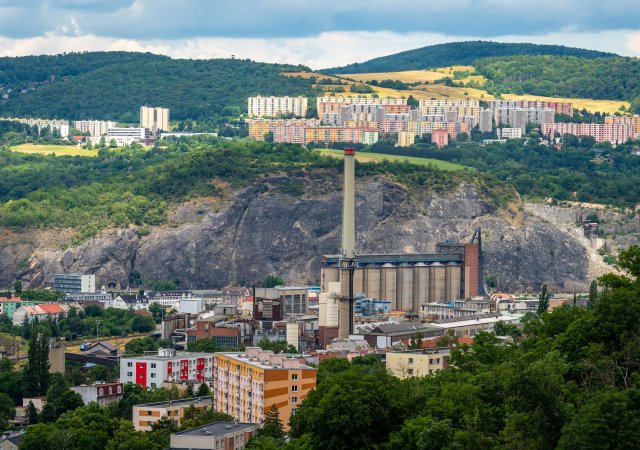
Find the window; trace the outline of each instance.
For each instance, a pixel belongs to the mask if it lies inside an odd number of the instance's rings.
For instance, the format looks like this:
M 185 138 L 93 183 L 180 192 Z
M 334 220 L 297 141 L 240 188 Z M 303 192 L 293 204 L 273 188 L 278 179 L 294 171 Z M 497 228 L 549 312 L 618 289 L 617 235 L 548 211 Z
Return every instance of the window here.
M 409 364 L 413 364 L 414 361 L 413 358 L 408 358 L 408 362 Z
M 132 376 L 132 372 L 127 372 L 127 376 L 130 377 Z
M 296 402 L 297 404 L 297 397 L 291 397 L 291 402 L 295 404 Z
M 151 427 L 152 426 L 152 422 L 151 421 L 147 421 L 147 426 Z
M 151 384 L 152 389 L 153 388 L 157 387 L 157 384 L 153 382 Z
M 295 385 L 291 387 L 292 392 L 297 392 L 298 390 L 298 386 Z
M 151 368 L 156 368 L 156 363 L 151 363 Z
M 98 395 L 101 396 L 105 395 L 104 394 L 104 391 L 102 387 L 101 389 L 100 387 Z
M 118 385 L 117 390 L 118 393 L 122 393 L 122 386 L 120 385 Z
M 151 373 L 151 378 L 155 378 L 156 377 L 156 373 Z
M 298 379 L 298 374 L 293 374 L 292 373 L 291 378 L 293 381 L 297 381 Z
M 152 415 L 152 411 L 148 410 L 147 413 L 148 416 L 151 416 Z
M 291 411 L 291 415 L 295 415 L 297 411 L 296 408 L 292 408 Z
M 127 367 L 132 367 L 132 362 L 128 362 L 127 365 Z
M 408 375 L 412 376 L 414 371 L 412 370 L 414 369 L 408 369 Z

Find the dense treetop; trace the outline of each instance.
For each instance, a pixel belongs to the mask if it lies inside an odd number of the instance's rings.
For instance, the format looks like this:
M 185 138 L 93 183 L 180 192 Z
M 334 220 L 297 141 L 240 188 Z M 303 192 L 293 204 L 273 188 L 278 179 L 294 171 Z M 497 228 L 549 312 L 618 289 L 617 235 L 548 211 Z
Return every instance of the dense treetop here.
M 511 93 L 561 97 L 630 100 L 640 97 L 640 60 L 636 58 L 619 57 L 586 59 L 574 56 L 545 56 L 519 55 L 503 57 L 480 59 L 474 62 L 475 70 L 490 80 L 484 87 L 492 94 Z
M 20 116 L 73 119 L 108 119 L 134 123 L 138 121 L 139 107 L 146 104 L 170 108 L 171 120 L 198 119 L 225 115 L 236 116 L 247 109 L 247 97 L 254 95 L 313 95 L 312 80 L 296 77 L 281 76 L 282 71 L 297 71 L 307 69 L 302 66 L 260 63 L 249 60 L 229 59 L 195 60 L 175 59 L 143 53 L 111 52 L 74 53 L 49 57 L 0 58 L 0 85 L 5 85 L 22 87 L 48 79 L 53 75 L 61 75 L 69 78 L 57 76 L 55 81 L 39 85 L 23 94 L 11 93 L 8 100 L 0 102 L 0 116 Z
M 433 45 L 377 58 L 361 63 L 356 63 L 341 67 L 327 69 L 323 72 L 339 74 L 405 71 L 459 65 L 470 65 L 479 58 L 514 55 L 554 55 L 573 56 L 587 58 L 610 57 L 615 54 L 555 45 L 541 45 L 525 43 L 504 43 L 481 41 L 467 41 Z

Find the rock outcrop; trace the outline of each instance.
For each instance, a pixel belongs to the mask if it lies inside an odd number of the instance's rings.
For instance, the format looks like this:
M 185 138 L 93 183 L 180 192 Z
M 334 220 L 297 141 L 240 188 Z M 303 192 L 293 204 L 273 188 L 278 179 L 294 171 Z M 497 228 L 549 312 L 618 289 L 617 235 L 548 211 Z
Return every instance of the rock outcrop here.
M 202 203 L 192 207 L 187 203 L 179 207 L 181 220 L 169 220 L 167 225 L 140 232 L 135 228 L 107 230 L 78 246 L 60 249 L 60 237 L 50 231 L 47 241 L 42 232 L 6 233 L 0 237 L 0 285 L 9 286 L 17 277 L 33 287 L 51 282 L 56 272 L 78 271 L 96 274 L 96 283 L 121 288 L 128 286 L 130 273 L 138 270 L 143 280 L 180 279 L 182 286 L 196 288 L 255 283 L 273 272 L 282 276 L 290 283 L 315 283 L 320 277 L 320 255 L 339 251 L 342 195 L 339 177 L 325 174 L 311 179 L 301 177 L 293 182 L 304 183 L 305 194 L 295 198 L 282 188 L 293 181 L 284 177 L 264 179 L 241 190 L 221 209 Z M 471 184 L 463 184 L 450 193 L 421 195 L 383 177 L 358 180 L 356 199 L 357 252 L 432 252 L 436 243 L 447 239 L 468 241 L 477 227 L 482 227 L 485 273 L 495 278 L 499 289 L 535 289 L 545 282 L 566 290 L 584 289 L 590 280 L 594 260 L 586 242 L 570 230 L 541 217 L 540 213 L 517 202 L 509 209 L 499 209 Z

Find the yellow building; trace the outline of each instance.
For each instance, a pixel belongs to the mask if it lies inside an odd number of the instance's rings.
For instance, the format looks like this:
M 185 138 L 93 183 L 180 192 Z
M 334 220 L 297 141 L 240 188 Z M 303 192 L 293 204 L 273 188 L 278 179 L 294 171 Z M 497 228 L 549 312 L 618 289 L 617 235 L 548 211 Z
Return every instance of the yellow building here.
M 213 402 L 211 397 L 194 398 L 161 402 L 135 405 L 133 407 L 133 419 L 134 428 L 138 431 L 150 431 L 152 424 L 164 417 L 180 421 L 184 415 L 184 411 L 192 405 L 199 409 L 208 410 L 213 407 Z
M 400 147 L 407 147 L 413 145 L 415 141 L 416 133 L 412 132 L 405 131 L 401 131 L 396 135 L 398 136 L 397 141 L 397 146 Z
M 309 391 L 316 387 L 316 369 L 300 363 L 297 358 L 280 354 L 276 355 L 271 351 L 265 351 L 256 347 L 248 347 L 243 354 L 236 352 L 216 353 L 214 376 L 214 407 L 216 411 L 228 414 L 241 422 L 248 422 L 262 424 L 266 415 L 274 406 L 278 407 L 280 418 L 288 430 L 290 416 L 296 413 L 297 406 L 306 398 Z
M 403 379 L 411 377 L 420 377 L 430 375 L 447 367 L 449 356 L 449 349 L 427 349 L 423 350 L 388 352 L 386 355 L 386 370 L 396 377 Z

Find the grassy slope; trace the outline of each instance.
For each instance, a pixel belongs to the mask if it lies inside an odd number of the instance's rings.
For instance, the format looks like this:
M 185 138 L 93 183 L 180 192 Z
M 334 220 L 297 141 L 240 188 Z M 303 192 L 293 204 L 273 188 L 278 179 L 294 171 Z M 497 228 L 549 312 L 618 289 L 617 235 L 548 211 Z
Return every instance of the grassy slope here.
M 22 144 L 22 145 L 11 147 L 11 150 L 17 152 L 31 154 L 47 155 L 52 154 L 58 156 L 87 156 L 92 157 L 97 155 L 97 150 L 91 150 L 79 148 L 74 146 L 60 145 L 48 145 Z
M 386 160 L 386 161 L 401 162 L 407 162 L 418 165 L 432 165 L 442 170 L 453 171 L 458 171 L 470 168 L 461 165 L 435 159 L 390 155 L 376 153 L 362 152 L 358 152 L 356 155 L 356 159 L 361 162 L 380 162 Z M 342 150 L 327 149 L 323 149 L 319 151 L 323 155 L 342 158 L 344 153 Z

